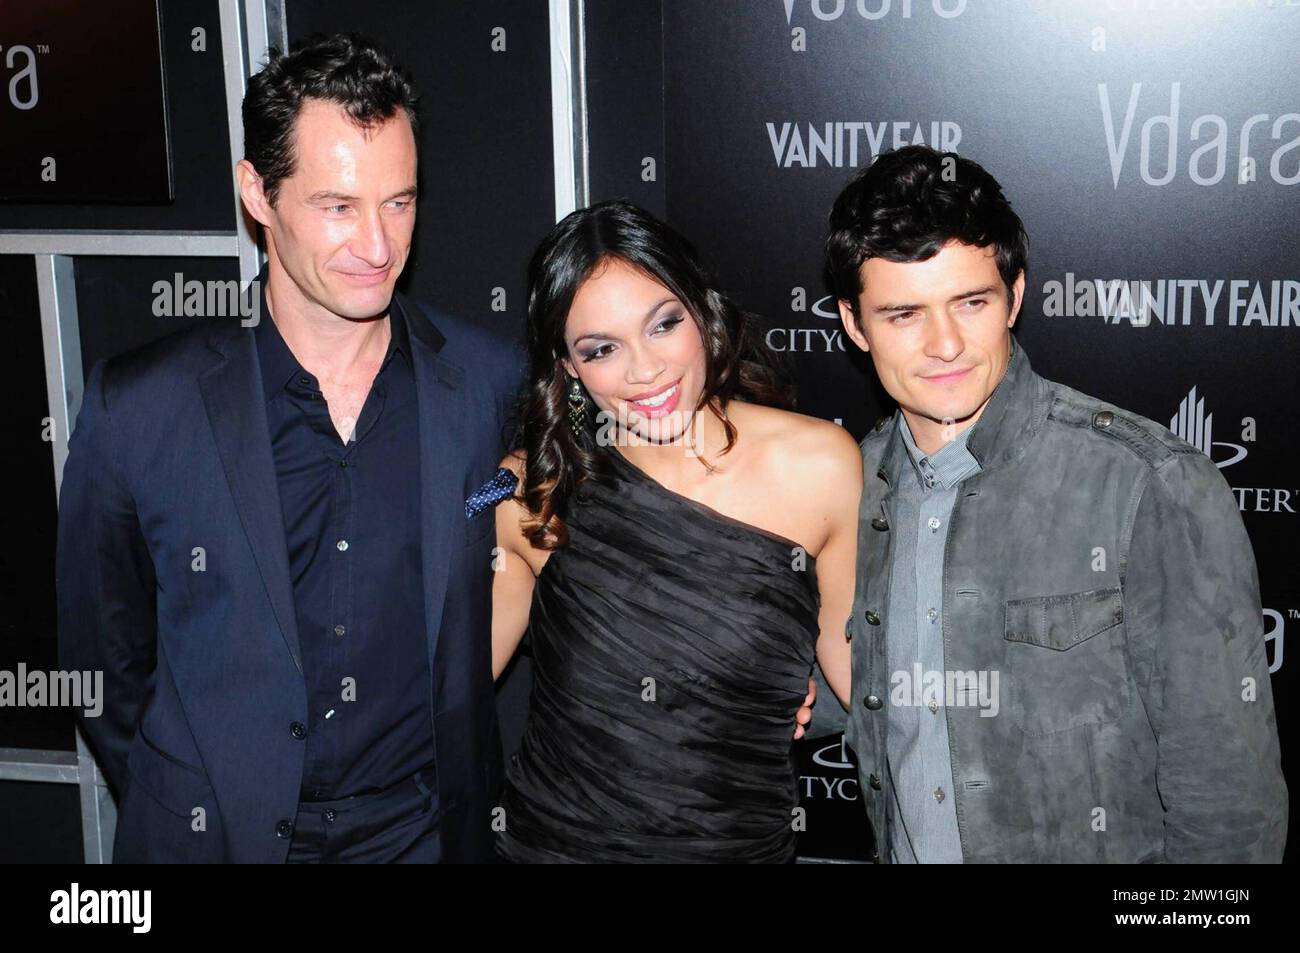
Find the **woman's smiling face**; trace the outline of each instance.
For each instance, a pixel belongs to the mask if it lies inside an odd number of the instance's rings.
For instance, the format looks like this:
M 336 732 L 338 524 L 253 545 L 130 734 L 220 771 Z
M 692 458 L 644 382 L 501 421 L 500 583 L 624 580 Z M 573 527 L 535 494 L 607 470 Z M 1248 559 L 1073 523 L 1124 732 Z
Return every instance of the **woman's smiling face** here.
M 700 329 L 683 302 L 657 280 L 619 259 L 613 257 L 600 264 L 575 294 L 564 329 L 568 355 L 562 362 L 567 372 L 581 381 L 597 407 L 645 438 L 661 444 L 678 440 L 689 426 L 705 385 L 706 357 Z

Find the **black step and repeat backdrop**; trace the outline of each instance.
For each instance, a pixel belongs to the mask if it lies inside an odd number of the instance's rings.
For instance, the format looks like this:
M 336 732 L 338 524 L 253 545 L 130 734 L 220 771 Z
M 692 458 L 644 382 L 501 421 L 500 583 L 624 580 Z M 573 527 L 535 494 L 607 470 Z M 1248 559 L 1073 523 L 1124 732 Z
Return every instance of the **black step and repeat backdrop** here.
M 1258 561 L 1270 661 L 1286 768 L 1294 763 L 1293 687 L 1284 660 L 1285 634 L 1300 631 L 1300 589 L 1294 549 L 1300 506 L 1300 468 L 1296 453 L 1300 300 L 1300 0 L 650 0 L 587 0 L 592 199 L 628 196 L 665 215 L 711 257 L 726 285 L 765 320 L 767 346 L 788 358 L 799 384 L 801 411 L 841 422 L 858 438 L 889 406 L 866 358 L 846 339 L 820 278 L 826 218 L 833 199 L 852 173 L 882 151 L 917 142 L 958 152 L 981 163 L 1000 180 L 1028 229 L 1031 245 L 1027 298 L 1018 336 L 1039 372 L 1161 422 L 1211 456 L 1235 492 Z M 823 683 L 812 740 L 801 743 L 800 790 L 810 814 L 801 852 L 822 857 L 862 857 L 869 843 L 853 772 L 844 764 L 839 735 L 843 715 Z

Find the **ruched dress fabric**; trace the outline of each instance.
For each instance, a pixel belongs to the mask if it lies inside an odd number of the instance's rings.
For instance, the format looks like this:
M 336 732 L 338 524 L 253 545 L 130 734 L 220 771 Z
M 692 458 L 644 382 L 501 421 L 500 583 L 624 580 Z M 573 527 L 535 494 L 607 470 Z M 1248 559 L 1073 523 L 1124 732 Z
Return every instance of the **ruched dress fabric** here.
M 789 539 L 729 517 L 665 488 L 611 447 L 612 486 L 591 486 L 587 498 L 568 507 L 569 545 L 552 553 L 536 581 L 530 619 L 534 684 L 522 747 L 509 766 L 502 800 L 504 828 L 498 835 L 497 852 L 507 861 L 523 863 L 572 862 L 791 862 L 795 851 L 794 810 L 798 804 L 792 749 L 795 714 L 805 696 L 815 655 L 819 605 L 814 560 Z

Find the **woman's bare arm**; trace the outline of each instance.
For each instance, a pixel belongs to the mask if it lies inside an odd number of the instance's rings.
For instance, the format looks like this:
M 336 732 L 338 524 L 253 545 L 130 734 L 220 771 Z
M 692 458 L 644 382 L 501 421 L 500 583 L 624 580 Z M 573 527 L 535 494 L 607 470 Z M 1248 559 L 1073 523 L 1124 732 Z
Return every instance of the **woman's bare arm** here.
M 817 574 L 821 604 L 819 619 L 820 632 L 816 649 L 817 659 L 829 686 L 845 710 L 849 708 L 851 689 L 851 650 L 845 635 L 845 627 L 852 610 L 856 580 L 856 566 L 858 531 L 858 510 L 863 484 L 861 454 L 849 433 L 841 430 L 842 437 L 827 446 L 814 485 L 820 487 L 827 504 L 828 537 L 817 557 Z
M 523 556 L 523 547 L 529 546 L 520 522 L 527 512 L 517 496 L 502 501 L 495 509 L 496 531 L 496 547 L 493 560 L 492 615 L 492 653 L 493 679 L 497 679 L 513 657 L 527 629 L 535 579 L 533 568 Z M 522 459 L 510 454 L 501 462 L 501 466 L 510 469 L 522 482 L 523 470 Z

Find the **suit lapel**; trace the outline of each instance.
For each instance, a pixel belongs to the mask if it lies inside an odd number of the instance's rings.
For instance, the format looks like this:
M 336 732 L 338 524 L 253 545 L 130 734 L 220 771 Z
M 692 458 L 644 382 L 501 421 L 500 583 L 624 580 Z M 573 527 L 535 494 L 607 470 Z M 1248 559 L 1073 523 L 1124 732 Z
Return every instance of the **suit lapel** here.
M 411 305 L 399 294 L 393 299 L 406 317 L 412 345 L 418 406 L 421 478 L 422 550 L 427 639 L 431 672 L 434 666 L 449 575 L 452 541 L 460 538 L 455 532 L 456 520 L 464 521 L 464 456 L 468 449 L 464 429 L 469 408 L 465 406 L 464 375 L 462 369 L 439 356 L 446 339 L 419 309 Z
M 200 377 L 200 387 L 215 440 L 236 507 L 286 645 L 300 672 L 302 665 L 283 522 L 253 333 L 241 329 L 217 332 L 209 343 L 223 357 Z

